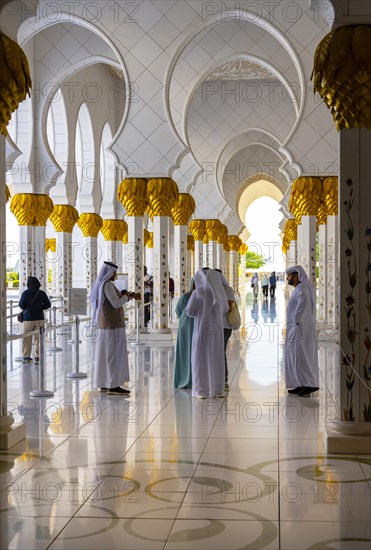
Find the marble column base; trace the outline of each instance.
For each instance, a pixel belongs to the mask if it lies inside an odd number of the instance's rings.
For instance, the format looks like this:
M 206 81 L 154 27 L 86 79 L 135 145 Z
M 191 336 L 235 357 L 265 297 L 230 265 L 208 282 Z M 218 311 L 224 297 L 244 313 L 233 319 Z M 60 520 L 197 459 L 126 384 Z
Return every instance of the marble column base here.
M 326 341 L 339 343 L 339 329 L 335 327 L 330 327 L 328 323 L 325 321 L 318 321 L 318 340 L 321 342 L 326 342 Z
M 158 332 L 152 331 L 146 334 L 141 332 L 140 337 L 140 341 L 144 343 L 148 343 L 152 345 L 160 345 L 165 344 L 163 345 L 173 344 L 176 339 L 176 331 L 172 332 L 169 328 L 170 332 Z M 130 344 L 130 340 L 128 337 L 128 341 Z M 162 329 L 165 330 L 167 329 Z
M 11 426 L 5 429 L 0 430 L 0 450 L 6 450 L 12 447 L 18 443 L 22 440 L 26 438 L 26 424 L 12 424 Z
M 324 426 L 323 438 L 324 444 L 327 454 L 364 454 L 371 455 L 371 438 L 369 434 L 357 435 L 345 434 L 338 431 L 329 425 Z

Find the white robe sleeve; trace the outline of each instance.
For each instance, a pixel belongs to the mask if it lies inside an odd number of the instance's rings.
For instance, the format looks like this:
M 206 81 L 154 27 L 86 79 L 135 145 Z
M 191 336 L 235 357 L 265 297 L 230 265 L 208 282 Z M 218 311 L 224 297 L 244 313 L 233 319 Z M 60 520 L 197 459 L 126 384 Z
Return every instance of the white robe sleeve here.
M 113 283 L 109 281 L 104 285 L 103 292 L 104 290 L 104 295 L 114 308 L 119 308 L 123 306 L 124 304 L 128 302 L 128 298 L 129 297 L 125 296 L 118 297 L 115 290 Z
M 305 291 L 302 286 L 303 285 L 299 285 L 296 287 L 297 293 L 297 302 L 295 310 L 293 313 L 293 320 L 295 323 L 299 323 L 303 313 L 307 304 L 307 295 Z

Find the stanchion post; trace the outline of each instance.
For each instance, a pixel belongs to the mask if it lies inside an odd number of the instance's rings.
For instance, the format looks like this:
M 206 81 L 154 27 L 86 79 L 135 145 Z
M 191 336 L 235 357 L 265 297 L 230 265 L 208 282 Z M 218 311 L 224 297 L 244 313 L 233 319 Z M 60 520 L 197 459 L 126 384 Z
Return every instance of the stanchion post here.
M 69 378 L 76 379 L 80 379 L 87 378 L 87 374 L 85 373 L 79 372 L 79 346 L 80 342 L 79 337 L 79 328 L 80 320 L 78 316 L 76 316 L 75 323 L 75 340 L 74 344 L 75 348 L 74 350 L 75 364 L 75 372 L 68 373 L 67 376 Z
M 144 345 L 144 343 L 142 342 L 140 342 L 140 336 L 139 317 L 139 310 L 140 304 L 139 306 L 139 301 L 135 300 L 135 312 L 136 332 L 136 341 L 131 344 L 135 346 Z
M 39 351 L 40 355 L 39 360 L 39 390 L 31 391 L 30 393 L 30 397 L 53 397 L 55 393 L 44 389 L 45 381 L 45 375 L 44 371 L 45 367 L 45 341 L 44 339 L 45 335 L 45 331 L 44 327 L 40 327 L 39 332 L 39 345 L 40 349 Z
M 10 322 L 9 333 L 12 334 L 13 334 L 13 301 L 11 298 L 10 303 Z
M 53 316 L 53 322 L 52 320 L 53 326 L 53 339 L 52 344 L 53 344 L 51 348 L 48 348 L 48 351 L 53 352 L 57 352 L 62 351 L 62 348 L 56 346 L 57 341 L 56 334 L 57 330 L 56 311 L 56 306 L 53 306 L 52 310 Z

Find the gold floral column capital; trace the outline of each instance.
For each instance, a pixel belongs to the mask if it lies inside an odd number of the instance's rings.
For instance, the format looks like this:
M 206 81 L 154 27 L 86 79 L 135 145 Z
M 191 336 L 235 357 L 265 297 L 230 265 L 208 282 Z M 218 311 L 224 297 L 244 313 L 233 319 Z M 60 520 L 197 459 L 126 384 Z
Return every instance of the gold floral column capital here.
M 325 36 L 317 47 L 314 58 L 314 65 L 311 77 L 314 83 L 314 91 L 318 93 L 330 110 L 338 131 L 344 128 L 371 128 L 371 25 L 353 25 L 335 29 Z
M 147 179 L 143 178 L 126 178 L 121 183 L 118 189 L 117 196 L 118 200 L 122 203 L 126 211 L 127 216 L 136 216 L 140 217 L 144 216 L 148 204 L 147 193 Z
M 191 235 L 187 235 L 187 250 L 192 251 L 194 251 L 194 237 Z
M 30 95 L 30 89 L 32 85 L 28 61 L 21 47 L 14 41 L 4 34 L 0 33 L 0 72 L 1 76 L 0 81 L 0 133 L 6 137 L 8 132 L 6 128 L 11 118 L 12 114 L 18 107 L 19 103 L 25 100 L 27 95 Z M 19 224 L 23 226 L 29 224 Z
M 289 247 L 292 240 L 297 240 L 297 225 L 295 219 L 288 219 L 285 224 L 283 235 L 282 244 L 282 249 L 284 253 L 286 253 Z
M 221 223 L 221 227 L 220 230 L 217 243 L 225 245 L 228 238 L 228 229 L 226 225 Z
M 155 216 L 161 217 L 166 216 L 171 217 L 171 211 L 175 204 L 178 197 L 178 187 L 174 180 L 170 178 L 153 178 L 148 181 L 147 188 L 147 194 L 148 204 L 147 211 L 151 219 Z
M 242 243 L 239 249 L 239 253 L 242 255 L 245 255 L 248 249 L 248 246 L 244 243 Z
M 219 219 L 209 219 L 205 221 L 205 228 L 208 241 L 213 241 L 218 242 L 219 234 L 221 233 L 222 229 L 222 225 Z
M 52 200 L 47 194 L 37 194 L 21 193 L 13 196 L 10 205 L 10 210 L 15 216 L 20 226 L 45 226 L 48 219 L 54 208 Z
M 242 245 L 242 241 L 241 240 L 237 235 L 229 235 L 228 238 L 228 243 L 229 251 L 234 251 L 239 252 L 240 246 Z
M 149 248 L 152 249 L 153 247 L 153 232 L 149 232 L 149 238 L 146 245 L 148 249 Z
M 51 251 L 52 252 L 56 252 L 56 239 L 54 238 L 46 238 L 45 241 L 45 252 Z
M 52 213 L 50 219 L 54 226 L 56 232 L 61 232 L 72 233 L 74 227 L 78 220 L 79 216 L 78 212 L 74 206 L 68 205 L 55 205 Z
M 206 227 L 205 220 L 201 219 L 193 219 L 189 224 L 189 229 L 193 236 L 195 240 L 199 241 L 203 241 L 204 235 L 205 235 Z
M 338 176 L 328 176 L 323 179 L 323 199 L 326 206 L 327 215 L 338 215 Z
M 301 219 L 303 215 L 316 216 L 321 201 L 322 189 L 322 183 L 320 178 L 309 176 L 302 176 L 295 179 L 292 184 L 291 194 L 289 204 L 289 208 L 295 219 L 297 224 L 301 224 Z
M 126 221 L 118 219 L 105 219 L 102 226 L 101 231 L 106 241 L 122 241 L 125 235 L 128 231 L 128 226 Z
M 190 218 L 195 211 L 195 203 L 194 199 L 191 194 L 185 193 L 179 193 L 175 203 L 171 211 L 171 215 L 173 220 L 174 225 L 187 225 Z
M 99 232 L 103 225 L 103 220 L 100 215 L 93 213 L 84 213 L 79 215 L 78 221 L 78 225 L 83 233 L 84 237 L 97 237 Z

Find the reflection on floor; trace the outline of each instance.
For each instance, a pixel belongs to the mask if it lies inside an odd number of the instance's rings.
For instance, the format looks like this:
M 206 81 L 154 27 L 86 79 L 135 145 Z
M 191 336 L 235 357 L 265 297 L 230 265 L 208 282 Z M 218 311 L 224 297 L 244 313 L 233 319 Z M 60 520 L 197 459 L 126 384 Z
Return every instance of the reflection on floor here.
M 324 393 L 332 394 L 331 381 L 323 381 L 318 399 L 287 396 L 282 377 L 282 326 L 284 322 L 284 299 L 281 291 L 275 301 L 247 300 L 246 318 L 247 328 L 242 337 L 234 332 L 229 345 L 230 392 L 225 399 L 192 400 L 189 390 L 174 390 L 172 386 L 174 349 L 165 347 L 129 346 L 132 397 L 107 396 L 90 387 L 93 345 L 85 335 L 80 350 L 80 369 L 89 373 L 87 380 L 72 381 L 65 374 L 73 369 L 71 347 L 63 336 L 61 353 L 47 353 L 46 388 L 55 391 L 54 397 L 47 400 L 31 399 L 28 393 L 38 385 L 37 365 L 23 365 L 13 360 L 19 353 L 17 342 L 9 350 L 9 402 L 17 420 L 27 423 L 28 439 L 0 456 L 2 501 L 0 548 L 39 549 L 221 549 L 371 549 L 370 512 L 371 456 L 325 456 L 322 440 L 322 427 L 329 414 L 324 404 Z

